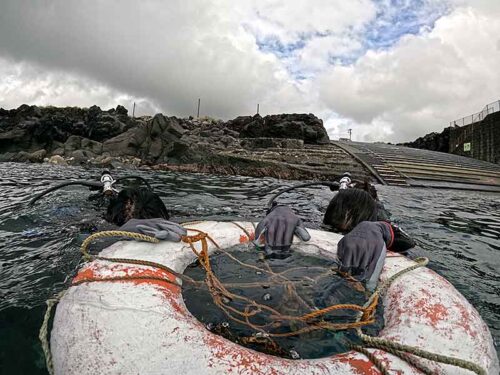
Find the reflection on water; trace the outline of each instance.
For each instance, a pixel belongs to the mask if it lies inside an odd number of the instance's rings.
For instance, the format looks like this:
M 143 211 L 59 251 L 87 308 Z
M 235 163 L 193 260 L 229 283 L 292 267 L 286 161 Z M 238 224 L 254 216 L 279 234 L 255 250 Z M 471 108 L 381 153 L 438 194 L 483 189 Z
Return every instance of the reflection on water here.
M 48 186 L 72 178 L 79 179 L 98 178 L 100 171 L 72 167 L 3 163 L 0 170 L 0 373 L 45 373 L 41 352 L 37 337 L 46 299 L 65 287 L 80 264 L 79 246 L 91 228 L 104 228 L 103 207 L 97 202 L 88 200 L 90 193 L 86 188 L 73 187 L 51 194 L 31 208 L 25 204 L 33 194 L 43 191 Z M 419 245 L 412 254 L 428 256 L 431 260 L 430 267 L 451 281 L 478 310 L 489 326 L 498 343 L 500 336 L 500 195 L 449 190 L 409 189 L 382 186 L 378 188 L 381 199 L 392 213 L 393 219 L 414 237 Z M 275 179 L 174 173 L 170 172 L 140 172 L 158 191 L 176 220 L 208 219 L 256 219 L 263 216 L 267 200 L 276 188 L 293 184 L 289 181 L 281 182 Z M 318 228 L 332 194 L 327 188 L 309 188 L 280 197 L 280 202 L 290 205 L 300 212 L 308 226 Z M 114 176 L 126 175 L 126 171 L 119 171 Z

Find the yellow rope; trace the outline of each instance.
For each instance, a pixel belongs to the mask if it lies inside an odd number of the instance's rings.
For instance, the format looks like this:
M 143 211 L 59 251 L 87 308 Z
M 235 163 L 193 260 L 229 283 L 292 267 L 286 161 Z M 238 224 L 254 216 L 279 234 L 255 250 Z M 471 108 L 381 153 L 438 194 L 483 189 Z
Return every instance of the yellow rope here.
M 280 337 L 295 335 L 319 329 L 333 329 L 331 330 L 354 328 L 359 336 L 367 346 L 381 349 L 398 356 L 426 373 L 428 370 L 410 357 L 407 353 L 437 362 L 458 366 L 475 372 L 480 375 L 486 374 L 485 370 L 476 364 L 468 361 L 433 353 L 414 347 L 397 343 L 387 339 L 369 336 L 362 332 L 362 326 L 373 323 L 373 317 L 380 295 L 386 292 L 392 282 L 402 275 L 420 267 L 427 265 L 429 259 L 419 258 L 415 260 L 416 264 L 398 272 L 377 287 L 364 306 L 349 304 L 335 305 L 300 316 L 286 316 L 265 305 L 261 305 L 244 297 L 236 295 L 228 291 L 212 272 L 209 259 L 207 238 L 219 249 L 220 248 L 214 240 L 207 234 L 199 230 L 187 228 L 189 230 L 199 232 L 193 236 L 185 236 L 181 239 L 189 245 L 198 258 L 207 273 L 206 282 L 212 294 L 215 303 L 232 319 L 243 324 L 247 324 L 257 330 L 263 331 L 249 322 L 249 318 L 260 312 L 266 311 L 271 313 L 275 318 L 283 320 L 307 321 L 337 309 L 352 309 L 359 312 L 356 321 L 336 324 L 322 321 L 290 333 L 274 333 L 266 332 L 267 336 Z M 195 281 L 175 271 L 168 267 L 158 263 L 133 259 L 100 257 L 89 255 L 88 246 L 94 239 L 120 236 L 153 243 L 160 243 L 158 239 L 137 233 L 121 231 L 106 231 L 92 234 L 82 243 L 81 250 L 86 260 L 96 259 L 114 262 L 135 264 L 159 268 L 181 279 L 196 283 Z M 52 308 L 59 300 L 63 293 L 47 301 L 47 309 L 39 335 L 46 358 L 47 368 L 53 375 L 53 366 L 48 339 L 48 324 Z M 75 285 L 87 282 L 141 279 L 156 280 L 170 283 L 180 287 L 178 283 L 165 278 L 154 276 L 125 276 L 123 277 L 97 278 L 83 279 L 73 283 Z M 384 375 L 388 373 L 381 361 L 375 358 L 373 354 L 361 347 L 353 346 L 353 349 L 365 354 Z M 250 303 L 244 311 L 240 311 L 224 303 L 222 295 L 232 299 L 239 299 Z M 194 244 L 201 241 L 202 247 L 201 251 L 196 251 Z M 250 238 L 250 234 L 238 224 L 233 222 L 233 224 L 244 230 L 245 234 Z M 232 315 L 230 311 L 245 318 L 241 320 Z M 254 307 L 253 311 L 248 310 L 250 306 Z
M 122 237 L 131 238 L 136 240 L 154 243 L 159 243 L 160 241 L 156 238 L 138 233 L 124 231 L 115 230 L 111 231 L 104 231 L 95 233 L 87 237 L 83 242 L 81 246 L 81 251 L 83 255 L 84 259 L 88 261 L 92 259 L 92 256 L 88 252 L 88 247 L 92 241 L 99 238 L 118 237 Z
M 229 292 L 212 272 L 209 257 L 207 239 L 220 249 L 220 247 L 208 234 L 196 229 L 186 228 L 197 233 L 196 235 L 182 237 L 183 242 L 188 243 L 207 273 L 207 284 L 216 304 L 232 319 L 241 323 L 242 321 L 234 317 L 229 311 L 247 318 L 251 315 L 226 305 L 221 296 L 243 300 L 251 305 L 257 305 L 260 311 L 269 311 L 273 318 L 281 320 L 300 321 L 307 321 L 338 309 L 349 309 L 362 312 L 362 318 L 355 322 L 335 324 L 325 322 L 311 323 L 311 327 L 307 327 L 297 331 L 286 333 L 268 333 L 275 337 L 298 335 L 312 330 L 321 329 L 340 330 L 359 327 L 373 323 L 373 317 L 378 300 L 377 296 L 371 299 L 370 305 L 364 306 L 346 304 L 334 305 L 300 316 L 286 316 L 273 309 Z M 98 259 L 115 262 L 136 264 L 160 268 L 184 280 L 185 276 L 165 266 L 157 263 L 144 261 L 119 258 L 95 257 L 88 253 L 88 247 L 95 238 L 116 237 L 126 237 L 156 243 L 160 242 L 155 238 L 132 232 L 116 231 L 97 232 L 90 236 L 82 243 L 81 250 L 87 260 Z M 95 279 L 95 278 L 82 280 L 77 283 L 100 281 L 129 280 L 137 278 L 133 276 L 125 276 L 118 278 Z M 250 239 L 250 233 L 237 223 L 231 222 L 242 230 Z M 202 251 L 197 251 L 194 246 L 197 241 L 202 243 Z M 269 271 L 272 275 L 288 280 L 281 275 Z M 149 278 L 142 275 L 142 279 Z

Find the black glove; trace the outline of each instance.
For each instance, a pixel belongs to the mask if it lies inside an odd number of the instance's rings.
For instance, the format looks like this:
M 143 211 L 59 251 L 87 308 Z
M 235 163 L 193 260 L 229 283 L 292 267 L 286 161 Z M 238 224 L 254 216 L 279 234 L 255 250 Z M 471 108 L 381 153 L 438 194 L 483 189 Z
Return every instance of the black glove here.
M 161 240 L 177 242 L 181 242 L 181 237 L 187 235 L 187 230 L 178 224 L 168 221 L 162 218 L 156 218 L 154 219 L 132 219 L 126 222 L 119 230 L 123 231 L 139 233 L 153 237 Z
M 337 255 L 340 262 L 340 270 L 349 273 L 362 281 L 366 281 L 368 289 L 372 290 L 375 288 L 383 266 L 387 249 L 392 243 L 394 236 L 390 224 L 386 222 L 375 222 L 365 221 L 358 224 L 352 231 L 347 234 L 339 241 Z
M 255 234 L 255 239 L 254 244 L 259 246 L 259 238 L 263 233 L 265 236 L 265 248 L 268 253 L 270 249 L 274 250 L 287 251 L 290 247 L 292 243 L 294 233 L 303 241 L 307 241 L 310 239 L 310 235 L 305 228 L 302 221 L 289 207 L 283 206 L 275 206 L 270 210 L 265 218 L 258 223 Z

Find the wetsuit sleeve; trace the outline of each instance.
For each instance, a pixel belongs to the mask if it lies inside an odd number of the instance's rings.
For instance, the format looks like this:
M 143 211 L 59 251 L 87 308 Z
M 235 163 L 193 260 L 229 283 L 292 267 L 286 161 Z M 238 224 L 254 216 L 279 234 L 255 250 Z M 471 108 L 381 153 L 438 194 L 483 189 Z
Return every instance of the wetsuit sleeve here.
M 381 201 L 377 201 L 377 221 L 383 221 L 387 222 L 391 225 L 394 236 L 393 241 L 391 245 L 386 248 L 391 251 L 400 253 L 405 252 L 412 248 L 416 245 L 415 241 L 405 232 L 401 228 L 394 224 L 390 222 L 391 213 L 384 207 Z

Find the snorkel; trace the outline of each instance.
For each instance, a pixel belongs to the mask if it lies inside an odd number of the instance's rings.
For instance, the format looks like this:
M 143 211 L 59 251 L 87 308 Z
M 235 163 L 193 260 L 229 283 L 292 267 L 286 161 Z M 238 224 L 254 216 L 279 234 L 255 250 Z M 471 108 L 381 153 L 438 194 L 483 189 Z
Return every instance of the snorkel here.
M 115 196 L 119 191 L 113 187 L 115 184 L 125 180 L 135 179 L 146 186 L 149 190 L 153 190 L 149 183 L 142 177 L 134 175 L 128 175 L 114 179 L 108 170 L 104 170 L 101 175 L 100 181 L 96 181 L 76 180 L 64 182 L 49 188 L 33 197 L 29 203 L 29 205 L 33 205 L 37 201 L 48 194 L 52 192 L 68 186 L 76 185 L 89 187 L 90 190 L 97 190 L 104 196 Z
M 101 176 L 101 177 L 100 181 L 103 186 L 102 187 L 102 191 L 103 195 L 109 196 L 117 194 L 118 192 L 119 191 L 114 188 L 113 189 L 113 184 L 116 182 L 108 171 L 104 171 Z
M 299 184 L 286 188 L 274 194 L 269 200 L 267 205 L 269 210 L 277 205 L 276 198 L 285 193 L 297 189 L 312 186 L 328 186 L 331 191 L 343 190 L 352 187 L 351 173 L 345 172 L 341 177 L 339 181 L 325 182 L 314 182 Z
M 351 184 L 351 175 L 349 172 L 345 172 L 340 180 L 340 183 L 339 190 L 343 190 L 352 187 Z

